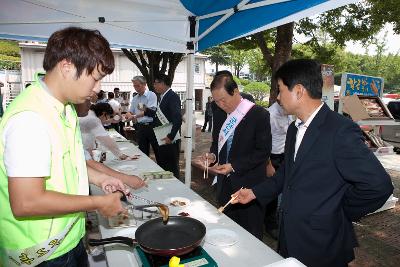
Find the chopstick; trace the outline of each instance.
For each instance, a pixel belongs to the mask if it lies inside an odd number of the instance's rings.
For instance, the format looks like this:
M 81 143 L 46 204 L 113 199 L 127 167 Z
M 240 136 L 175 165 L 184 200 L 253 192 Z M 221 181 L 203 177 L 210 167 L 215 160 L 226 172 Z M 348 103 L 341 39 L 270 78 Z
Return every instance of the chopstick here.
M 223 213 L 224 209 L 229 205 L 230 205 L 232 201 L 236 199 L 238 196 L 237 194 L 236 196 L 231 198 L 223 207 L 218 208 L 218 212 Z M 242 187 L 241 187 L 240 190 L 244 188 Z
M 204 164 L 203 179 L 204 179 L 208 178 L 208 167 L 209 163 L 208 158 L 208 153 L 204 154 L 206 155 L 206 161 L 205 159 Z

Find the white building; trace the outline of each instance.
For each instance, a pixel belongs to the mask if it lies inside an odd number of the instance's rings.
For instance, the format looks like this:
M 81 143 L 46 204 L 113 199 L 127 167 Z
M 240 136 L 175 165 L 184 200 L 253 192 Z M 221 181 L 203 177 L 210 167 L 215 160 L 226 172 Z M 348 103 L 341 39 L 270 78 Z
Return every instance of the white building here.
M 134 92 L 131 80 L 133 76 L 141 75 L 139 70 L 123 53 L 120 49 L 112 49 L 115 60 L 115 68 L 113 73 L 102 79 L 101 84 L 102 90 L 107 91 L 113 91 L 113 88 L 118 87 L 123 92 Z M 24 86 L 33 81 L 35 72 L 44 70 L 43 69 L 42 65 L 46 44 L 28 43 L 21 43 L 19 44 L 21 51 L 21 72 L 22 74 L 21 81 Z M 199 54 L 195 56 L 194 71 L 195 71 L 194 82 L 194 98 L 195 96 L 194 108 L 199 111 L 205 109 L 205 105 L 207 101 L 207 97 L 210 96 L 210 90 L 206 89 L 205 72 L 205 62 L 207 57 Z M 186 63 L 187 57 L 184 57 L 176 69 L 174 80 L 172 86 L 173 90 L 180 96 L 182 104 L 183 104 L 186 98 L 186 90 L 187 76 Z

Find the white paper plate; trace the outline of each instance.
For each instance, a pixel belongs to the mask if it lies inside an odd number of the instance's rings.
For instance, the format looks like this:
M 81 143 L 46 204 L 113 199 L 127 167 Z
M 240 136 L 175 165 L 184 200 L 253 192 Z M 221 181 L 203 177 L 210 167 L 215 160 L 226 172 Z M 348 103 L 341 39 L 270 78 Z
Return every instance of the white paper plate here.
M 238 242 L 238 238 L 237 234 L 233 231 L 226 229 L 214 229 L 209 231 L 206 235 L 205 241 L 210 244 L 221 247 L 231 246 L 237 243 Z
M 132 171 L 138 168 L 134 165 L 130 164 L 125 164 L 127 165 L 122 165 L 116 166 L 116 169 L 123 172 L 127 172 Z
M 171 198 L 167 198 L 164 202 L 164 204 L 170 207 L 177 208 L 184 208 L 190 205 L 190 200 L 186 198 L 182 197 L 169 197 Z M 175 205 L 172 203 L 176 201 L 177 203 Z M 184 203 L 186 204 L 183 204 Z

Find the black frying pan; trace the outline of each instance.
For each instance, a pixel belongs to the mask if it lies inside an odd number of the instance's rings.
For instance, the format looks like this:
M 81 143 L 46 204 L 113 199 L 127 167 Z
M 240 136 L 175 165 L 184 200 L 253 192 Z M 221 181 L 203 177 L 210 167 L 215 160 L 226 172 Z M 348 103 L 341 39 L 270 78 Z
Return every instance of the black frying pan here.
M 103 239 L 90 239 L 88 243 L 92 246 L 96 246 L 113 243 L 123 243 L 131 246 L 138 244 L 146 253 L 162 256 L 177 256 L 189 253 L 197 247 L 199 246 L 206 233 L 206 227 L 202 222 L 190 217 L 170 216 L 167 225 L 163 223 L 162 218 L 157 218 L 146 222 L 139 226 L 135 233 L 135 239 L 120 236 Z

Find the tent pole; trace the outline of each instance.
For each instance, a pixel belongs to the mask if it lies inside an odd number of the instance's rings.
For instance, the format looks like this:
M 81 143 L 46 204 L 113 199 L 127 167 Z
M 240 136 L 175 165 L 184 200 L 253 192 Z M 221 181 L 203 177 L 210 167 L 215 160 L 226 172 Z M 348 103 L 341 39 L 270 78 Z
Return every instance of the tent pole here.
M 187 86 L 186 111 L 185 109 L 186 117 L 186 127 L 187 127 L 186 131 L 187 135 L 183 137 L 186 139 L 185 158 L 185 184 L 190 187 L 191 181 L 191 168 L 192 146 L 192 141 L 193 143 L 192 137 L 193 133 L 192 132 L 193 110 L 193 94 L 194 72 L 193 64 L 194 62 L 194 53 L 193 51 L 188 54 L 187 61 Z
M 191 166 L 193 134 L 192 130 L 193 112 L 193 97 L 194 75 L 194 54 L 195 52 L 194 41 L 196 34 L 195 32 L 196 28 L 196 18 L 193 16 L 189 16 L 188 19 L 190 23 L 190 40 L 187 44 L 187 48 L 188 52 L 187 57 L 187 72 L 186 109 L 185 111 L 186 115 L 186 136 L 183 137 L 186 139 L 185 158 L 185 183 L 190 189 L 191 181 Z

